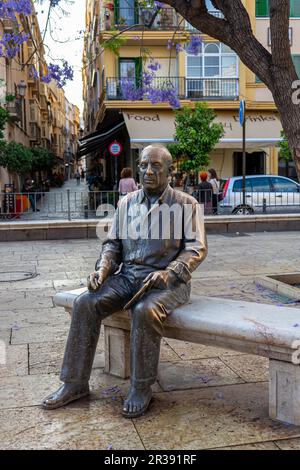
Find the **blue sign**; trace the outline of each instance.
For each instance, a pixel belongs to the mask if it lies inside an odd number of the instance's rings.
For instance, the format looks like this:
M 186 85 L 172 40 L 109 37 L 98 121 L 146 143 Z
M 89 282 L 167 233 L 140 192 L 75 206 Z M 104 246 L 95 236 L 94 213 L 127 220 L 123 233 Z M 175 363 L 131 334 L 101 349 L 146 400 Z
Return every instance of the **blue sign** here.
M 240 125 L 243 126 L 245 118 L 245 100 L 241 100 L 240 102 L 239 117 Z

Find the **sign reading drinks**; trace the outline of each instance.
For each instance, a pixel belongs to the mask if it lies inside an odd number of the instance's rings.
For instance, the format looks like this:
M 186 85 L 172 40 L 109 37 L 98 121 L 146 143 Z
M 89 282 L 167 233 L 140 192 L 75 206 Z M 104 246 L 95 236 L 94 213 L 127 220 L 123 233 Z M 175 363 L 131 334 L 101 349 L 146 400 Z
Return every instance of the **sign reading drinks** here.
M 165 144 L 174 142 L 175 126 L 174 112 L 167 110 L 151 111 L 137 110 L 123 111 L 124 119 L 130 138 L 132 148 L 142 148 L 146 145 L 152 142 L 159 142 Z M 281 138 L 281 134 L 282 126 L 277 111 L 258 111 L 248 110 L 245 118 L 247 125 L 247 148 L 255 149 L 259 149 L 277 145 Z M 225 134 L 215 148 L 242 149 L 242 143 L 239 110 L 234 110 L 229 110 L 215 111 L 216 116 L 215 121 L 223 124 Z
M 122 152 L 122 146 L 119 142 L 115 141 L 111 143 L 108 148 L 109 151 L 112 156 L 119 156 Z

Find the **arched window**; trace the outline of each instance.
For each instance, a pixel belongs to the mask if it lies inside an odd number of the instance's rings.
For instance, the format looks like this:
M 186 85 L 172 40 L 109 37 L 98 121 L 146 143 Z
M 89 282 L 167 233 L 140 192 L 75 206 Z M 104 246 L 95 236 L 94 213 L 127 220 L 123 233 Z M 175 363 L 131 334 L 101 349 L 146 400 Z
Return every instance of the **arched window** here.
M 209 42 L 200 44 L 198 55 L 194 55 L 186 53 L 186 91 L 187 97 L 196 99 L 207 98 L 235 99 L 238 95 L 238 57 L 234 51 L 224 44 L 216 42 Z
M 209 78 L 213 77 L 218 78 L 238 78 L 238 59 L 236 53 L 227 46 L 221 43 L 203 43 L 200 47 L 199 54 L 195 56 L 187 53 L 186 63 L 187 67 L 186 74 L 187 78 Z

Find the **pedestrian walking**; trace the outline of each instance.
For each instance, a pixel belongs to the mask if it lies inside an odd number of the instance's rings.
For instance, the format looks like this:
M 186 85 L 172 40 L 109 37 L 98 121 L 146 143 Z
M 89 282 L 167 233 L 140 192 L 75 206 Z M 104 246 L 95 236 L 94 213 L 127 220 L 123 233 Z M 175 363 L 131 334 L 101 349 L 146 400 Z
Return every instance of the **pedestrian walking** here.
M 36 206 L 36 198 L 34 192 L 34 181 L 27 178 L 24 183 L 22 189 L 22 193 L 26 193 L 26 195 L 30 203 L 31 207 L 34 212 L 39 212 L 39 210 Z
M 77 181 L 77 186 L 80 185 L 80 174 L 78 170 L 77 170 L 75 174 L 75 177 Z
M 218 198 L 220 187 L 220 183 L 215 169 L 212 168 L 208 170 L 208 181 L 212 186 L 213 191 L 212 196 L 212 211 L 214 215 L 218 215 Z
M 124 196 L 129 193 L 137 190 L 138 188 L 136 183 L 133 177 L 132 176 L 132 169 L 129 167 L 124 167 L 121 173 L 121 178 L 119 184 L 119 195 L 120 197 Z
M 82 168 L 81 173 L 81 178 L 84 182 L 85 176 L 85 172 Z

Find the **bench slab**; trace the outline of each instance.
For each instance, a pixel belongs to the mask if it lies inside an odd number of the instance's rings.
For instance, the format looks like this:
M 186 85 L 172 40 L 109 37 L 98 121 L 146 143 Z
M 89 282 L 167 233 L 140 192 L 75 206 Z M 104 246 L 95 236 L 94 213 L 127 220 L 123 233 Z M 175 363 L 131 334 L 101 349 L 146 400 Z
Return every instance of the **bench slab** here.
M 300 309 L 219 298 L 192 296 L 190 302 L 175 310 L 164 323 L 164 336 L 170 338 L 243 352 L 268 357 L 270 361 L 269 399 L 270 417 L 293 424 L 300 425 L 300 371 L 299 362 L 295 363 L 296 352 L 300 347 Z M 129 363 L 130 333 L 130 311 L 121 311 L 114 314 L 103 321 L 105 336 L 105 371 L 126 379 L 130 373 Z M 87 288 L 80 288 L 72 291 L 57 293 L 54 298 L 54 303 L 71 313 L 74 301 Z

